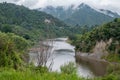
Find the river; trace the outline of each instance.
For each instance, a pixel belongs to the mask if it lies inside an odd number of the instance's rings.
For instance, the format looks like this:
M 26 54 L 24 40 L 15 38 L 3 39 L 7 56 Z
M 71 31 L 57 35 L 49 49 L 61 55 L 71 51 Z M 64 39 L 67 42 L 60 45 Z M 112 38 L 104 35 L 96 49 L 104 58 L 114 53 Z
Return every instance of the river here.
M 81 62 L 77 63 L 75 57 L 75 50 L 74 49 L 75 47 L 66 42 L 67 38 L 57 38 L 53 40 L 53 44 L 52 47 L 53 45 L 52 54 L 47 63 L 47 66 L 49 66 L 51 62 L 53 62 L 52 69 L 51 67 L 52 71 L 56 71 L 60 72 L 60 66 L 65 65 L 63 64 L 68 64 L 70 62 L 74 62 L 77 68 L 77 73 L 79 76 L 86 77 L 94 77 L 95 75 L 92 70 L 88 65 L 83 64 L 83 62 Z M 30 62 L 33 57 L 34 57 L 34 60 L 36 56 L 34 56 L 36 55 L 32 53 L 28 53 L 30 54 L 30 59 L 31 57 Z

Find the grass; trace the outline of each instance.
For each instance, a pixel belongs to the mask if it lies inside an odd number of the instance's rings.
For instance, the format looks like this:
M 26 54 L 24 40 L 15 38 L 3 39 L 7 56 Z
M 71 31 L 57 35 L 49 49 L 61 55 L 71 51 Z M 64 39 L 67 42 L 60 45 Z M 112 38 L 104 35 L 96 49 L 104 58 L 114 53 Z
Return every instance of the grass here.
M 119 77 L 120 71 L 119 71 L 120 69 L 120 65 L 117 66 L 119 67 L 114 68 L 116 67 L 112 66 L 110 67 L 108 73 L 109 71 L 109 74 L 105 76 L 101 77 L 91 78 L 93 79 L 88 78 L 90 79 L 79 77 L 78 76 L 76 73 L 76 70 L 74 65 L 71 61 L 69 64 L 65 64 L 64 66 L 61 66 L 61 73 L 55 72 L 50 72 L 46 71 L 46 68 L 38 67 L 31 67 L 31 66 L 28 68 L 22 68 L 21 70 L 17 70 L 8 68 L 0 68 L 0 80 L 120 80 L 120 75 Z
M 0 80 L 83 80 L 83 78 L 79 78 L 77 75 L 73 74 L 69 74 L 68 76 L 68 74 L 53 72 L 48 72 L 44 73 L 34 72 L 30 70 L 23 71 L 9 70 L 3 70 L 5 71 L 0 71 Z
M 47 68 L 45 67 L 35 67 L 31 65 L 27 68 L 22 68 L 21 70 L 17 70 L 6 68 L 0 68 L 0 80 L 86 80 L 83 78 L 81 78 L 77 76 L 74 64 L 71 62 L 70 63 L 65 65 L 61 67 L 62 69 L 61 68 L 62 72 L 61 73 L 55 72 L 49 72 Z M 66 69 L 68 70 L 65 70 Z
M 104 59 L 110 62 L 113 62 L 120 63 L 120 54 L 110 54 L 106 56 L 101 57 Z

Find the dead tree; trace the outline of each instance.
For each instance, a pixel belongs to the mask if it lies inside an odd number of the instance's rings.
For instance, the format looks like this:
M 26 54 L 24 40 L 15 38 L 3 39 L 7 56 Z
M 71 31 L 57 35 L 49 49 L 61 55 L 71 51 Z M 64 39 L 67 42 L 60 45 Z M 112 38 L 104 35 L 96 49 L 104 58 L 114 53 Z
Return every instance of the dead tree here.
M 44 41 L 46 42 L 41 41 L 39 44 L 39 47 L 37 51 L 38 52 L 37 55 L 37 62 L 38 66 L 46 66 L 46 64 L 48 60 L 51 56 L 52 54 L 52 50 L 53 42 L 49 41 Z

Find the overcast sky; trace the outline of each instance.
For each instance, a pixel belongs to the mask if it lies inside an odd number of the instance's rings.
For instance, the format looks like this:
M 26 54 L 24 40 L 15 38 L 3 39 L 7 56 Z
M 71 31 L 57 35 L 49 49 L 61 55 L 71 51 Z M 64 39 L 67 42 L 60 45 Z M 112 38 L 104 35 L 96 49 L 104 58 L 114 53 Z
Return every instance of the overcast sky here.
M 63 6 L 67 7 L 71 5 L 72 4 L 79 5 L 79 4 L 84 2 L 85 3 L 89 5 L 94 8 L 102 9 L 106 9 L 111 10 L 115 12 L 118 12 L 120 15 L 120 0 L 0 0 L 0 2 L 4 2 L 15 3 L 21 5 L 23 5 L 32 9 L 36 8 L 40 8 L 50 5 L 57 7 L 55 6 Z

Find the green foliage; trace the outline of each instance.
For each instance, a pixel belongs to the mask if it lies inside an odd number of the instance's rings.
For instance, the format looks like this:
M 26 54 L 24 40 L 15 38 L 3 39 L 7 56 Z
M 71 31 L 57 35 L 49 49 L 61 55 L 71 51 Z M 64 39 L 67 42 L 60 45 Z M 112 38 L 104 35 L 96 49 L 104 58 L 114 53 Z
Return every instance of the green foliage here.
M 109 74 L 120 75 L 120 63 L 117 63 L 116 62 L 112 63 L 109 67 L 108 65 L 107 74 Z
M 48 68 L 47 67 L 37 66 L 39 67 L 35 67 L 34 70 L 36 72 L 40 73 L 44 73 L 48 72 Z
M 69 62 L 69 64 L 66 64 L 60 67 L 62 73 L 71 74 L 76 74 L 77 71 L 76 70 L 75 64 L 73 62 Z
M 110 74 L 106 76 L 102 77 L 93 78 L 85 79 L 87 78 L 78 77 L 77 75 L 73 74 L 68 74 L 53 72 L 48 72 L 42 73 L 30 70 L 31 69 L 27 69 L 23 71 L 17 71 L 13 69 L 6 69 L 0 68 L 0 79 L 3 80 L 119 80 L 120 79 L 119 75 Z
M 10 33 L 4 34 L 6 33 L 1 33 L 0 31 L 0 67 L 11 67 L 16 69 L 22 65 L 21 54 L 22 56 L 21 52 L 22 54 L 29 46 L 29 45 L 28 41 L 23 38 Z
M 72 36 L 75 34 L 85 34 L 85 33 L 90 31 L 94 28 L 98 26 L 94 25 L 96 26 L 86 26 L 88 25 L 82 26 L 77 25 L 75 26 L 73 28 L 73 26 L 68 29 L 73 33 L 69 36 L 73 35 Z
M 120 62 L 120 55 L 118 54 L 112 54 L 112 53 L 106 56 L 104 56 L 102 57 L 108 61 L 113 62 Z
M 94 29 L 92 28 L 97 26 L 90 26 L 92 27 L 85 26 L 81 26 L 77 25 L 73 27 L 73 26 L 70 27 L 66 25 L 66 24 L 59 20 L 55 18 L 50 15 L 46 14 L 46 13 L 35 10 L 31 10 L 23 6 L 20 6 L 8 3 L 0 3 L 0 31 L 7 33 L 7 32 L 14 33 L 17 35 L 21 36 L 26 39 L 29 40 L 30 40 L 34 41 L 39 40 L 40 37 L 47 37 L 48 39 L 48 35 L 53 37 L 58 37 L 71 35 L 76 34 L 85 34 L 83 33 L 90 31 L 88 30 Z M 46 19 L 51 21 L 49 22 L 51 23 L 46 23 L 45 21 Z
M 32 40 L 33 41 L 37 40 L 41 37 L 47 37 L 47 34 L 51 34 L 53 36 L 51 37 L 61 36 L 65 36 L 69 34 L 70 33 L 69 28 L 67 25 L 60 21 L 56 18 L 55 18 L 50 15 L 46 14 L 46 13 L 35 10 L 31 10 L 23 6 L 19 6 L 14 4 L 8 3 L 0 3 L 0 31 L 4 32 L 8 33 L 6 32 L 14 33 L 25 38 L 26 39 Z M 51 21 L 50 22 L 50 23 L 45 22 L 46 19 Z
M 106 42 L 107 41 L 110 39 L 114 40 L 113 41 L 111 44 L 106 47 L 109 52 L 112 53 L 119 53 L 120 49 L 120 35 L 119 37 L 120 33 L 120 24 L 119 19 L 117 19 L 112 22 L 102 25 L 100 26 L 102 27 L 97 27 L 93 29 L 93 30 L 82 35 L 75 39 L 77 40 L 74 40 L 74 44 L 76 45 L 76 50 L 86 52 L 90 52 L 94 47 L 96 43 L 97 42 L 102 40 Z
M 56 72 L 48 72 L 42 73 L 34 71 L 28 69 L 24 71 L 20 71 L 12 70 L 8 69 L 10 70 L 4 70 L 6 69 L 2 70 L 1 69 L 0 75 L 0 79 L 3 80 L 85 80 L 84 78 L 80 78 L 76 75 L 72 74 L 67 75 L 69 74 L 58 73 Z
M 96 78 L 93 80 L 119 80 L 120 78 L 120 77 L 112 74 L 110 74 L 108 75 L 100 78 Z

